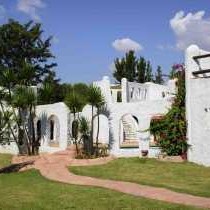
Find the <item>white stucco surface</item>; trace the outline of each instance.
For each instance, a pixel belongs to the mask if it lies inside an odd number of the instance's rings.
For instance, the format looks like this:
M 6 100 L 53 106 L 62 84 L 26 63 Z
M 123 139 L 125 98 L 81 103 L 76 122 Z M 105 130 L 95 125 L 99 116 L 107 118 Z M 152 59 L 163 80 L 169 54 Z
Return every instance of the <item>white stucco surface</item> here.
M 131 156 L 141 156 L 141 150 L 148 150 L 150 158 L 158 155 L 161 149 L 157 148 L 151 147 L 149 145 L 151 137 L 149 132 L 145 130 L 149 128 L 151 119 L 153 116 L 166 114 L 170 107 L 173 94 L 171 94 L 174 90 L 172 86 L 173 82 L 168 85 L 159 85 L 152 83 L 147 83 L 141 84 L 133 82 L 129 82 L 123 77 L 121 84 L 111 84 L 109 78 L 105 76 L 101 81 L 96 81 L 92 83 L 100 88 L 105 99 L 106 107 L 99 116 L 99 143 L 108 144 L 110 148 L 110 153 L 116 156 L 122 156 L 126 157 Z M 36 106 L 36 116 L 35 125 L 36 133 L 38 133 L 37 124 L 41 122 L 41 141 L 40 152 L 54 152 L 66 149 L 70 140 L 71 136 L 70 130 L 73 117 L 68 108 L 63 102 L 53 104 Z M 76 114 L 76 116 L 84 116 L 91 123 L 92 111 L 92 107 L 86 104 L 81 113 Z M 93 109 L 94 123 L 94 127 L 93 131 L 94 141 L 96 141 L 98 126 L 98 120 L 96 108 Z M 11 146 L 8 148 L 4 148 L 0 147 L 0 151 L 8 151 L 8 149 L 14 152 L 16 150 Z M 117 100 L 117 91 L 121 92 L 121 102 Z M 163 96 L 163 92 L 165 92 L 164 98 Z
M 160 149 L 156 147 L 150 147 L 149 144 L 151 138 L 150 133 L 146 130 L 149 128 L 151 119 L 153 116 L 166 114 L 171 106 L 171 102 L 175 92 L 175 81 L 171 81 L 166 85 L 160 85 L 152 83 L 147 83 L 141 84 L 133 82 L 128 82 L 124 77 L 122 80 L 121 85 L 111 85 L 108 77 L 104 77 L 101 81 L 94 82 L 94 85 L 98 86 L 101 90 L 104 95 L 107 104 L 107 108 L 109 129 L 105 126 L 101 126 L 99 135 L 109 137 L 110 153 L 116 156 L 122 156 L 126 157 L 131 156 L 141 156 L 141 150 L 149 150 L 149 157 L 155 157 L 160 153 Z M 135 146 L 127 147 L 120 147 L 124 140 L 123 140 L 126 136 L 126 131 L 124 127 L 122 119 L 125 115 L 130 116 L 135 118 L 131 119 L 126 119 L 126 124 L 130 124 L 129 128 L 132 134 L 128 140 L 134 141 Z M 91 119 L 91 106 L 87 106 L 82 110 L 82 115 L 86 117 L 87 119 Z M 122 102 L 116 102 L 116 94 L 115 92 L 119 91 L 121 86 L 122 97 Z M 94 123 L 94 131 L 97 131 L 97 123 Z M 139 123 L 133 123 L 136 119 Z M 109 131 L 109 135 L 107 135 L 107 129 Z M 138 139 L 133 139 L 135 135 Z M 94 109 L 94 115 L 96 113 Z M 103 119 L 101 124 L 103 125 Z M 163 97 L 163 92 L 165 93 Z M 137 140 L 137 144 L 135 143 Z
M 187 133 L 188 137 L 188 142 L 190 146 L 188 153 L 188 160 L 190 161 L 208 166 L 210 166 L 210 77 L 209 79 L 210 74 L 201 74 L 197 76 L 193 76 L 192 72 L 206 69 L 210 69 L 210 57 L 199 59 L 197 63 L 193 56 L 209 54 L 210 52 L 203 51 L 196 46 L 192 44 L 186 51 L 186 57 L 185 61 L 186 69 L 186 113 L 188 125 Z
M 66 149 L 67 148 L 68 136 L 68 117 L 70 112 L 67 106 L 62 102 L 58 103 L 57 103 L 45 105 L 41 105 L 36 107 L 36 112 L 37 120 L 41 120 L 41 136 L 42 136 L 41 140 L 41 144 L 40 151 L 43 152 L 52 152 Z M 54 138 L 50 140 L 50 120 L 53 120 L 54 124 Z M 55 142 L 56 146 L 49 146 Z

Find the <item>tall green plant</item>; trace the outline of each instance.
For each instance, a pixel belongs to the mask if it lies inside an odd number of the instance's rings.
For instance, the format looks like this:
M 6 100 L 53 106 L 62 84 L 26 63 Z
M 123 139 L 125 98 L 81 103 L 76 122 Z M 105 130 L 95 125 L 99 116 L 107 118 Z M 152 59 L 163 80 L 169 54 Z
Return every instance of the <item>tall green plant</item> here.
M 98 124 L 96 140 L 96 156 L 98 153 L 98 144 L 99 126 L 100 126 L 99 122 L 99 118 L 100 110 L 104 105 L 105 102 L 104 99 L 103 95 L 100 88 L 96 86 L 92 85 L 90 85 L 89 90 L 88 99 L 88 103 L 91 105 L 92 109 L 91 124 L 91 143 L 93 146 L 94 139 L 93 141 L 94 125 L 94 108 L 95 106 L 97 110 Z
M 141 83 L 153 81 L 153 74 L 152 67 L 149 61 L 148 61 L 143 57 L 142 56 L 139 58 L 136 57 L 134 51 L 130 51 L 126 53 L 125 56 L 120 59 L 121 58 L 116 58 L 114 61 L 115 67 L 115 71 L 113 72 L 113 76 L 116 80 L 117 82 L 121 82 L 122 77 L 123 78 L 128 78 L 126 79 L 130 82 L 137 82 Z
M 13 111 L 14 118 L 18 126 L 18 131 L 20 135 L 23 131 L 23 136 L 19 135 L 19 137 L 24 139 L 19 139 L 19 142 L 24 142 L 24 144 L 27 148 L 27 154 L 30 155 L 34 155 L 38 153 L 39 143 L 36 139 L 35 132 L 34 122 L 35 116 L 35 109 L 37 98 L 35 93 L 33 89 L 29 87 L 21 86 L 17 86 L 14 90 L 12 96 L 10 105 L 15 108 Z
M 66 104 L 69 108 L 72 113 L 73 113 L 74 119 L 72 123 L 72 138 L 73 136 L 74 143 L 76 147 L 77 155 L 79 151 L 78 148 L 78 135 L 79 123 L 77 118 L 76 120 L 76 113 L 79 113 L 81 110 L 83 106 L 82 98 L 77 94 L 77 93 L 73 92 L 66 96 L 65 101 Z
M 23 149 L 29 154 L 35 154 L 35 150 L 38 151 L 35 136 L 34 126 L 32 121 L 35 115 L 35 107 L 36 99 L 34 92 L 28 87 L 40 84 L 46 76 L 56 64 L 48 61 L 54 57 L 50 51 L 51 42 L 51 38 L 43 39 L 43 31 L 41 28 L 41 24 L 30 22 L 23 24 L 13 20 L 9 20 L 7 24 L 0 25 L 0 83 L 6 93 L 1 102 L 1 108 L 4 116 L 7 109 L 11 109 L 12 111 L 14 121 L 13 124 L 8 123 L 11 132 L 20 150 L 20 145 L 24 140 L 26 148 Z M 12 128 L 16 126 L 18 129 L 18 134 L 15 134 Z
M 81 140 L 83 141 L 84 151 L 86 155 L 90 156 L 91 154 L 90 136 L 90 129 L 88 120 L 84 117 L 81 117 L 79 121 L 79 131 L 81 135 Z
M 162 120 L 154 120 L 151 122 L 150 129 L 151 133 L 156 136 L 157 142 L 158 140 L 158 145 L 163 149 L 161 150 L 169 155 L 182 155 L 186 154 L 189 145 L 187 144 L 186 131 L 185 107 L 185 75 L 184 66 L 179 64 L 172 67 L 177 70 L 176 71 L 177 85 L 177 93 L 171 108 L 167 114 L 166 114 Z

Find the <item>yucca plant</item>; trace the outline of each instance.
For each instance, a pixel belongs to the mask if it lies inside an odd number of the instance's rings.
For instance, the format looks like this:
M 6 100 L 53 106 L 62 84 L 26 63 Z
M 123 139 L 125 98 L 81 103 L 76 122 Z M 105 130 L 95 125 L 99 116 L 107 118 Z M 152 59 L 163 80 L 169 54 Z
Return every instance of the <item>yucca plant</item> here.
M 79 110 L 80 112 L 83 106 L 83 103 L 81 98 L 77 93 L 73 92 L 68 95 L 67 95 L 65 99 L 65 103 L 69 108 L 72 113 L 73 113 L 74 119 L 72 123 L 72 135 L 75 146 L 76 146 L 76 150 L 77 154 L 79 153 L 78 144 L 78 139 L 79 123 L 77 118 L 76 120 L 76 113 L 79 113 Z
M 36 95 L 34 91 L 31 87 L 21 86 L 17 86 L 14 90 L 13 94 L 12 95 L 11 105 L 18 110 L 18 115 L 14 112 L 15 117 L 18 128 L 20 133 L 24 132 L 24 139 L 19 139 L 19 143 L 20 142 L 24 140 L 25 144 L 27 147 L 27 151 L 28 155 L 33 155 L 38 152 L 39 143 L 36 141 L 34 123 L 35 113 L 36 99 L 37 101 Z
M 91 105 L 92 109 L 91 126 L 91 142 L 93 146 L 93 141 L 94 123 L 94 115 L 93 111 L 95 106 L 97 110 L 98 124 L 97 128 L 96 145 L 96 156 L 98 156 L 98 150 L 99 138 L 98 140 L 99 132 L 99 125 L 100 127 L 99 119 L 100 109 L 104 106 L 105 102 L 104 97 L 102 93 L 100 88 L 96 86 L 92 85 L 90 85 L 89 88 L 88 99 L 88 103 Z
M 11 113 L 8 111 L 7 110 L 4 114 L 1 110 L 0 113 L 0 143 L 2 144 L 6 144 L 10 143 L 10 129 L 9 125 L 10 121 L 9 123 L 11 117 Z
M 91 154 L 90 136 L 90 129 L 88 120 L 84 117 L 81 117 L 79 120 L 79 131 L 81 135 L 81 139 L 83 142 L 84 150 L 85 154 L 90 156 Z

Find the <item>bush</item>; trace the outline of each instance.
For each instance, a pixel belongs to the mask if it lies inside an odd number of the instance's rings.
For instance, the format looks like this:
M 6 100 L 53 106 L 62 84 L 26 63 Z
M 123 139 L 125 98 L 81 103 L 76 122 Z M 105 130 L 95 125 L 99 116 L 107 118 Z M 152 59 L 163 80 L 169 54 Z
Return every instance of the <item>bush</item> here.
M 150 126 L 150 132 L 156 137 L 157 143 L 161 148 L 163 152 L 170 156 L 175 155 L 185 155 L 189 146 L 187 143 L 186 134 L 186 130 L 185 107 L 185 73 L 183 65 L 177 65 L 173 67 L 176 69 L 177 85 L 177 93 L 171 108 L 167 114 L 165 115 L 163 119 L 159 120 L 152 120 Z

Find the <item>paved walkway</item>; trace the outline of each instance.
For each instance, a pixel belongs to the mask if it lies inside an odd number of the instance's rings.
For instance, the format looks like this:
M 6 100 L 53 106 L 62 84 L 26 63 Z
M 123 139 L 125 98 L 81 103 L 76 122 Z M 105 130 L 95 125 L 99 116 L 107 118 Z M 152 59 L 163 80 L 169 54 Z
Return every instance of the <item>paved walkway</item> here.
M 135 196 L 139 196 L 147 198 L 179 204 L 189 205 L 193 206 L 206 208 L 210 208 L 210 198 L 199 197 L 182 193 L 173 192 L 173 191 L 162 188 L 152 187 L 133 183 L 120 181 L 105 180 L 96 178 L 76 175 L 70 172 L 67 167 L 70 166 L 74 166 L 95 165 L 104 164 L 114 159 L 112 157 L 102 158 L 97 159 L 85 160 L 74 159 L 74 152 L 70 150 L 65 151 L 52 154 L 42 155 L 36 159 L 33 168 L 38 169 L 43 176 L 51 180 L 72 184 L 80 185 L 93 186 L 101 187 L 125 193 L 130 194 Z M 27 159 L 24 158 L 13 157 L 13 162 L 17 163 Z

